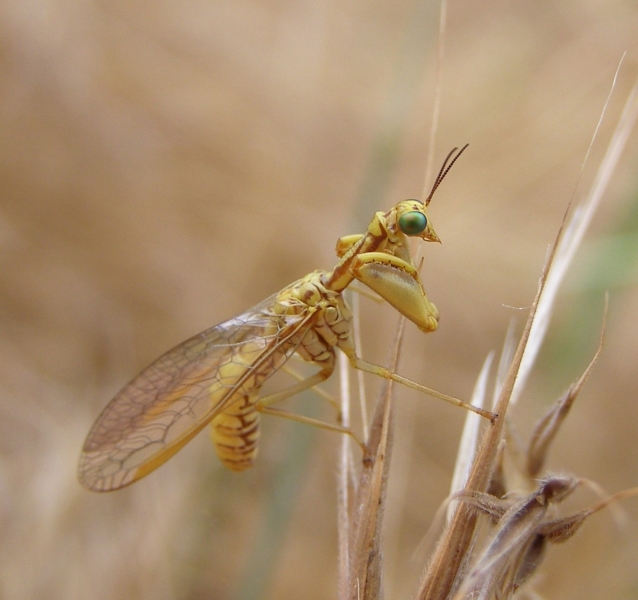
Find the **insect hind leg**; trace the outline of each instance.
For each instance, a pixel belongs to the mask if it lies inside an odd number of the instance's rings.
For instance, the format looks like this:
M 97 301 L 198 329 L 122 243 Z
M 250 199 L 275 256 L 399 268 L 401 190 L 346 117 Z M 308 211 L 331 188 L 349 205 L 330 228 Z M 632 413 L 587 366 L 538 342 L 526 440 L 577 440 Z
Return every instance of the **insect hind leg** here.
M 302 380 L 295 384 L 279 392 L 262 397 L 256 402 L 255 407 L 257 410 L 261 410 L 316 386 L 323 382 L 331 375 L 334 370 L 334 362 L 331 362 L 315 374 Z
M 309 388 L 315 393 L 328 402 L 335 410 L 338 416 L 340 413 L 341 409 L 338 401 L 318 384 L 317 384 Z M 304 381 L 305 377 L 300 373 L 288 365 L 286 364 L 280 369 L 299 381 Z
M 265 406 L 258 409 L 262 414 L 267 414 L 284 418 L 305 424 L 310 425 L 326 430 L 349 435 L 360 447 L 365 454 L 366 450 L 366 445 L 356 434 L 351 428 L 339 425 L 329 423 L 284 410 Z
M 328 378 L 334 370 L 334 359 L 324 366 L 320 371 L 309 377 L 300 381 L 296 384 L 279 392 L 260 398 L 255 404 L 255 409 L 261 413 L 282 417 L 298 422 L 318 427 L 323 429 L 349 435 L 365 452 L 365 445 L 359 438 L 351 428 L 336 424 L 332 424 L 322 421 L 277 408 L 273 408 L 272 405 L 298 394 L 309 389 L 314 388 Z M 324 392 L 319 394 L 334 404 L 334 399 Z M 342 419 L 338 406 L 338 420 Z M 319 388 L 314 390 L 319 392 Z
M 431 396 L 445 401 L 476 413 L 487 419 L 493 424 L 498 416 L 497 414 L 465 402 L 453 396 L 448 395 L 410 380 L 397 374 L 386 368 L 366 361 L 357 356 L 354 348 L 343 343 L 340 347 L 347 356 L 353 368 L 366 372 L 374 374 L 385 379 L 394 381 L 411 388 Z

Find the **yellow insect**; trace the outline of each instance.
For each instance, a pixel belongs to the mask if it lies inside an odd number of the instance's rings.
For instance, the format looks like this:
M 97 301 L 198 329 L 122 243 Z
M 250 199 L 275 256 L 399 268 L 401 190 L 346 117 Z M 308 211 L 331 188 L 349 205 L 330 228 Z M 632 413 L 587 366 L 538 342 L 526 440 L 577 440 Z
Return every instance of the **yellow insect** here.
M 332 271 L 314 271 L 242 314 L 194 336 L 163 355 L 131 381 L 107 406 L 88 433 L 79 461 L 79 478 L 83 485 L 94 491 L 111 491 L 133 483 L 160 466 L 210 423 L 213 441 L 221 461 L 230 469 L 240 471 L 251 466 L 256 456 L 260 413 L 280 413 L 270 405 L 315 386 L 328 378 L 335 368 L 335 347 L 344 352 L 353 367 L 399 382 L 469 409 L 491 419 L 493 414 L 415 383 L 358 357 L 353 343 L 351 313 L 343 298 L 343 291 L 355 278 L 369 287 L 425 332 L 435 331 L 438 324 L 438 311 L 427 297 L 409 251 L 407 237 L 418 237 L 426 241 L 440 242 L 426 214 L 431 197 L 451 167 L 466 147 L 459 151 L 455 148 L 447 157 L 425 203 L 415 200 L 401 201 L 387 212 L 376 212 L 365 234 L 342 237 L 337 244 L 338 263 Z M 295 353 L 320 368 L 317 373 L 274 395 L 260 398 L 260 391 L 265 381 Z M 328 427 L 338 431 L 347 431 L 336 425 Z

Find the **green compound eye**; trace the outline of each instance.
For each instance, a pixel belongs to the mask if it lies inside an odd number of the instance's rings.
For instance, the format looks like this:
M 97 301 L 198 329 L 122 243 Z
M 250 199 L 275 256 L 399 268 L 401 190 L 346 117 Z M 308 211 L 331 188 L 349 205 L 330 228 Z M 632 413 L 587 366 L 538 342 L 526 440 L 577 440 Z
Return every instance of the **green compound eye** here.
M 403 233 L 409 236 L 417 235 L 423 232 L 427 226 L 427 218 L 423 213 L 416 211 L 411 211 L 400 216 L 398 223 L 400 228 Z

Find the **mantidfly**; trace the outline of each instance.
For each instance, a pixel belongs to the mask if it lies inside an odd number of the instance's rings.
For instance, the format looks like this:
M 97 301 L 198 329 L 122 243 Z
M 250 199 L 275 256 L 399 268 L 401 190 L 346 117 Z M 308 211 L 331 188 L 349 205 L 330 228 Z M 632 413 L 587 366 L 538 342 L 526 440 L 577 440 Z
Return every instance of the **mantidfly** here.
M 414 200 L 401 201 L 385 213 L 377 211 L 365 234 L 342 237 L 337 244 L 338 263 L 332 271 L 314 271 L 242 314 L 192 337 L 165 354 L 138 375 L 110 402 L 94 424 L 85 442 L 79 462 L 79 477 L 83 485 L 94 491 L 111 491 L 129 485 L 153 471 L 171 457 L 209 423 L 212 427 L 212 438 L 221 461 L 230 469 L 240 471 L 252 466 L 257 450 L 260 413 L 282 415 L 306 422 L 317 423 L 310 419 L 272 408 L 274 404 L 319 384 L 331 375 L 335 367 L 335 347 L 345 353 L 353 367 L 405 385 L 473 411 L 493 421 L 496 415 L 406 379 L 385 368 L 367 362 L 357 356 L 353 342 L 351 312 L 342 296 L 345 289 L 355 278 L 375 292 L 426 333 L 436 330 L 438 323 L 438 311 L 428 299 L 410 254 L 407 237 L 418 237 L 425 241 L 440 242 L 426 214 L 431 197 L 466 146 L 459 151 L 455 147 L 448 155 L 425 202 Z M 261 386 L 295 353 L 320 368 L 318 372 L 273 395 L 260 397 Z M 321 423 L 321 427 L 355 435 L 345 427 Z

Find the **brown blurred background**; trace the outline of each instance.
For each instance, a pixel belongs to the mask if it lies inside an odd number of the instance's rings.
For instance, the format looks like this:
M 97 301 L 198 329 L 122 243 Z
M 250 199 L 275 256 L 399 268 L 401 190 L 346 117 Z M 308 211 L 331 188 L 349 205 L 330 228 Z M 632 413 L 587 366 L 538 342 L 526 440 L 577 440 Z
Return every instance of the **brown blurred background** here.
M 340 235 L 362 232 L 373 213 L 407 197 L 422 196 L 435 81 L 438 4 L 406 0 L 270 1 L 94 2 L 90 0 L 0 1 L 0 598 L 13 599 L 133 599 L 336 598 L 335 434 L 267 418 L 257 467 L 241 476 L 223 472 L 204 433 L 158 472 L 126 490 L 101 496 L 84 491 L 74 478 L 77 459 L 85 434 L 103 406 L 128 379 L 168 348 L 204 328 L 237 314 L 309 271 L 334 266 L 334 243 Z M 622 53 L 628 51 L 607 116 L 582 176 L 578 194 L 590 185 L 622 106 L 638 74 L 638 6 L 630 0 L 510 2 L 450 2 L 435 167 L 453 146 L 471 143 L 433 201 L 430 214 L 444 245 L 425 247 L 425 287 L 442 314 L 439 332 L 426 338 L 409 326 L 401 373 L 441 390 L 467 399 L 486 353 L 500 346 L 511 318 L 521 326 L 532 300 L 544 257 L 579 177 L 579 170 Z M 546 348 L 516 416 L 517 431 L 524 437 L 545 406 L 581 373 L 595 349 L 601 325 L 604 289 L 612 295 L 605 351 L 552 452 L 551 468 L 594 479 L 611 493 L 638 484 L 637 276 L 638 240 L 638 144 L 634 133 L 562 295 Z M 445 498 L 463 417 L 460 410 L 398 389 L 397 445 L 393 460 L 385 555 L 387 597 L 409 598 L 428 554 L 417 549 L 440 502 Z M 575 540 L 552 549 L 535 588 L 548 599 L 638 598 L 638 500 L 626 501 L 627 522 L 619 529 L 608 511 L 593 517 Z M 384 363 L 397 321 L 395 311 L 362 300 L 363 356 Z M 329 420 L 333 415 L 312 396 L 291 406 Z M 595 495 L 581 491 L 572 506 L 592 504 Z

